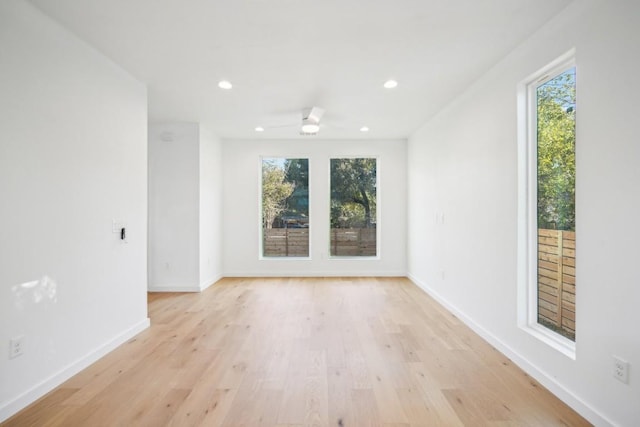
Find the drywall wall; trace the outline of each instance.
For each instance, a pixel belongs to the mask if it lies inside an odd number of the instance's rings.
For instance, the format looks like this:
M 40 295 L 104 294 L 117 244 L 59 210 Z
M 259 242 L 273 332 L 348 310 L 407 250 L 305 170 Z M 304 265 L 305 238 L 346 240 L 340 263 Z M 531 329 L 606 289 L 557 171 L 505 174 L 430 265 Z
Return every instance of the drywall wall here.
M 222 192 L 221 167 L 221 141 L 198 123 L 151 123 L 149 130 L 149 291 L 199 291 L 207 287 L 221 277 L 222 214 L 220 201 Z
M 253 141 L 223 140 L 223 153 L 224 189 L 223 196 L 224 244 L 223 271 L 225 276 L 273 276 L 402 275 L 406 275 L 406 140 L 390 141 L 369 140 L 349 141 L 333 141 L 317 140 L 311 137 L 305 140 L 287 141 L 263 140 Z M 380 244 L 379 259 L 329 259 L 329 159 L 343 156 L 378 157 L 378 197 Z M 261 157 L 309 158 L 310 259 L 259 259 L 259 240 L 261 235 L 260 204 L 260 183 Z
M 200 130 L 199 153 L 199 191 L 200 195 L 199 226 L 199 280 L 200 288 L 204 289 L 218 280 L 222 277 L 222 143 L 218 138 L 205 128 L 201 126 Z
M 179 123 L 153 124 L 149 124 L 149 142 L 148 146 L 149 166 L 149 258 L 148 269 L 150 290 L 198 290 L 200 281 L 199 258 L 199 154 L 200 148 L 199 125 L 194 123 Z
M 408 144 L 408 220 L 409 276 L 441 301 L 544 384 L 597 425 L 640 426 L 640 343 L 637 327 L 640 323 L 640 271 L 637 267 L 640 226 L 636 216 L 640 209 L 640 169 L 637 165 L 640 153 L 636 127 L 640 87 L 637 83 L 640 6 L 637 2 L 589 0 L 574 2 L 496 66 L 411 137 Z M 516 96 L 518 83 L 573 47 L 576 51 L 577 73 L 577 319 L 576 360 L 570 359 L 517 327 L 517 246 L 518 206 L 517 109 Z M 628 386 L 612 378 L 613 354 L 631 362 L 631 378 Z
M 19 0 L 0 1 L 0 193 L 0 208 L 0 421 L 6 418 L 137 333 L 148 325 L 146 300 L 147 180 L 146 134 L 147 130 L 146 88 L 100 54 L 41 13 L 29 3 Z M 23 336 L 23 355 L 9 360 L 8 344 L 11 338 Z M 112 230 L 114 219 L 126 226 L 126 244 Z

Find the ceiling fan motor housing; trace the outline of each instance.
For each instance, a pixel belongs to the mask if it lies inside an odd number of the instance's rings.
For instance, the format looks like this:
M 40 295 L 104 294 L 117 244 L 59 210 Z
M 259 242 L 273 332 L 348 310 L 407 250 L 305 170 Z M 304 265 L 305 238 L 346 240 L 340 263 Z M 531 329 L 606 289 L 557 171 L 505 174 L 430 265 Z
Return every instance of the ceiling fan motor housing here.
M 302 115 L 303 118 L 302 121 L 301 135 L 313 135 L 317 134 L 320 128 L 319 123 L 321 118 L 324 111 L 323 109 L 316 107 L 311 108 L 303 110 Z

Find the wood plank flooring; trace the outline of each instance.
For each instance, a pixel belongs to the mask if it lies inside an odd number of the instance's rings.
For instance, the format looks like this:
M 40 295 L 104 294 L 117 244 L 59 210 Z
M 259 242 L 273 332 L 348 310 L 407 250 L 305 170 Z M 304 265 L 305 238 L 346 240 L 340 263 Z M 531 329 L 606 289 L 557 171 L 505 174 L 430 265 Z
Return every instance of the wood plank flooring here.
M 503 356 L 405 278 L 229 278 L 221 281 L 200 294 L 149 294 L 150 327 L 3 424 L 7 426 L 348 426 L 578 426 L 591 425 Z

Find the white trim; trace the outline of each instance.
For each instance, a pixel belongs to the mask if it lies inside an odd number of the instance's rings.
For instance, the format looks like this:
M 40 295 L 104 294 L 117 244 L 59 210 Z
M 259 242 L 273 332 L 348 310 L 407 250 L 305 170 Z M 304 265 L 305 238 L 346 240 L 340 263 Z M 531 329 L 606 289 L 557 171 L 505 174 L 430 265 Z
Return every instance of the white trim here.
M 529 375 L 541 384 L 557 397 L 593 424 L 599 426 L 608 426 L 613 427 L 615 424 L 578 396 L 559 382 L 552 376 L 526 358 L 463 312 L 440 295 L 435 290 L 424 283 L 412 274 L 408 274 L 408 278 L 417 286 L 458 318 L 482 338 L 507 357 Z
M 147 291 L 150 292 L 201 292 L 203 289 L 198 285 L 149 285 Z
M 0 405 L 0 422 L 4 421 L 18 412 L 70 378 L 133 337 L 150 326 L 150 322 L 149 318 L 145 318 L 88 353 L 84 356 L 73 362 L 13 399 Z
M 222 279 L 223 276 L 221 274 L 217 274 L 217 275 L 211 278 L 212 279 L 205 280 L 200 283 L 200 291 L 203 291 Z
M 311 277 L 315 278 L 320 277 L 351 277 L 355 278 L 360 277 L 406 277 L 407 273 L 403 270 L 377 271 L 369 269 L 365 270 L 359 270 L 339 271 L 324 269 L 326 270 L 308 271 L 307 270 L 297 271 L 287 270 L 275 272 L 271 270 L 267 271 L 250 272 L 242 271 L 226 271 L 223 277 Z
M 382 164 L 381 156 L 377 155 L 375 156 L 376 160 L 376 254 L 375 259 L 380 260 L 382 259 L 381 244 L 381 231 L 383 227 L 382 211 L 381 207 L 383 206 L 382 201 L 381 182 L 381 162 Z
M 258 250 L 258 259 L 262 259 L 264 251 L 263 247 L 264 241 L 264 233 L 263 229 L 264 225 L 263 212 L 262 205 L 263 207 L 263 185 L 262 181 L 263 177 L 263 168 L 264 158 L 269 158 L 266 156 L 258 156 L 258 172 L 257 176 L 258 180 L 257 186 L 258 190 L 258 199 L 257 208 L 258 212 L 257 219 L 258 217 L 257 226 Z
M 537 141 L 537 129 L 536 114 L 531 113 L 537 111 L 535 92 L 538 87 L 575 65 L 575 49 L 572 49 L 529 76 L 518 85 L 517 92 L 518 188 L 518 264 L 517 268 L 518 286 L 517 318 L 519 327 L 528 333 L 570 358 L 576 360 L 576 343 L 542 326 L 538 322 L 537 273 Z
M 257 259 L 260 261 L 266 261 L 268 262 L 273 261 L 278 262 L 283 261 L 281 262 L 296 261 L 310 261 L 313 259 L 309 256 L 310 257 L 292 256 L 274 256 L 268 257 L 262 256 Z

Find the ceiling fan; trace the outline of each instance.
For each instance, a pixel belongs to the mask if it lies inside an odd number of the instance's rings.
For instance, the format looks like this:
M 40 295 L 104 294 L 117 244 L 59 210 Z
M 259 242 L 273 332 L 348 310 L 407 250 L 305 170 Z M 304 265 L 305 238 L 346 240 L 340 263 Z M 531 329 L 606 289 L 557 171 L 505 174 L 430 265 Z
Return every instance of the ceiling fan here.
M 261 131 L 265 129 L 290 128 L 297 127 L 299 128 L 300 135 L 307 136 L 312 136 L 317 135 L 320 130 L 320 121 L 325 111 L 323 108 L 313 106 L 315 107 L 301 109 L 300 122 L 295 122 L 292 120 L 287 124 L 279 125 L 275 125 L 255 128 L 256 130 Z
M 302 124 L 300 132 L 301 135 L 315 135 L 319 132 L 320 128 L 320 120 L 324 113 L 324 109 L 315 106 L 311 108 L 303 109 L 302 114 Z

